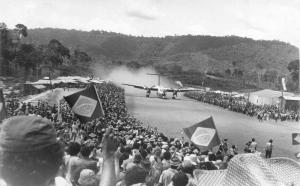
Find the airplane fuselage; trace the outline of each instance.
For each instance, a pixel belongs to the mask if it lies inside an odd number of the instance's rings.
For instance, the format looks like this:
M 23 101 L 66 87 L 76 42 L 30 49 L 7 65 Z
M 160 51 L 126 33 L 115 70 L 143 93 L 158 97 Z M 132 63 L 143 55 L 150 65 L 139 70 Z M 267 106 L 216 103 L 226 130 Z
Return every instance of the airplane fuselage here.
M 153 88 L 157 89 L 157 96 L 161 98 L 165 99 L 167 95 L 167 92 L 168 88 L 166 88 L 160 85 L 156 85 L 151 88 Z M 151 89 L 147 90 L 146 95 L 146 97 L 150 97 L 151 90 L 149 90 Z M 177 91 L 173 91 L 176 92 L 175 94 L 173 93 L 172 99 L 175 99 L 175 96 L 177 96 Z
M 182 84 L 178 80 L 178 83 L 176 83 L 180 86 L 177 88 L 167 88 L 160 85 L 160 84 L 152 86 L 151 87 L 138 85 L 132 84 L 122 84 L 124 85 L 134 87 L 134 88 L 146 90 L 146 97 L 150 97 L 151 91 L 153 91 L 157 92 L 157 96 L 164 99 L 166 98 L 168 92 L 172 93 L 172 99 L 175 99 L 177 96 L 179 91 L 180 92 L 197 91 L 202 91 L 201 89 L 187 88 L 183 88 Z M 160 82 L 159 80 L 158 82 Z

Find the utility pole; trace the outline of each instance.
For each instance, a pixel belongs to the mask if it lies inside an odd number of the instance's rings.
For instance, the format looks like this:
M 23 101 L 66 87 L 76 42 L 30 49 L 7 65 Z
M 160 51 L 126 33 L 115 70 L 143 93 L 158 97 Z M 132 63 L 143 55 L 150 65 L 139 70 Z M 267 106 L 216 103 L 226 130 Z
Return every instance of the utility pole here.
M 284 91 L 282 87 L 282 89 L 281 102 L 280 110 L 284 109 L 283 108 L 283 99 L 284 99 L 283 95 L 283 91 Z

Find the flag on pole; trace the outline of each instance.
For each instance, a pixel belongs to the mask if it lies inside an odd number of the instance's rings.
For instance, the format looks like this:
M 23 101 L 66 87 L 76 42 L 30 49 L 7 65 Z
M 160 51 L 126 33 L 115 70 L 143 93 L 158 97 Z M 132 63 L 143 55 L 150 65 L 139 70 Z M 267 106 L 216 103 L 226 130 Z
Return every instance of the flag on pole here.
M 286 78 L 284 76 L 282 79 L 282 83 L 283 91 L 287 91 L 286 84 Z
M 300 143 L 300 133 L 292 133 L 292 145 L 299 145 Z
M 82 123 L 84 123 L 90 121 L 99 117 L 104 116 L 104 113 L 102 105 L 94 85 L 91 86 L 83 90 L 70 95 L 65 97 L 64 98 L 80 121 Z
M 0 124 L 7 116 L 7 114 L 5 106 L 5 102 L 4 98 L 3 91 L 4 90 L 0 89 Z
M 211 117 L 207 119 L 191 126 L 186 128 L 183 128 L 184 133 L 188 136 L 191 141 L 192 142 L 199 147 L 206 149 L 209 149 L 219 145 L 220 144 L 220 140 L 212 117 Z

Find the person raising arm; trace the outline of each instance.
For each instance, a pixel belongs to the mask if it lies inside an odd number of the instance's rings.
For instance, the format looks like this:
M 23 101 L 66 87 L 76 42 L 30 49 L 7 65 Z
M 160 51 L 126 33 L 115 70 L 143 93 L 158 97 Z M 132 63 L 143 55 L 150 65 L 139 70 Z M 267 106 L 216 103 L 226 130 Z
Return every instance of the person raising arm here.
M 118 147 L 118 139 L 113 134 L 113 132 L 111 128 L 108 128 L 105 133 L 102 140 L 103 160 L 103 170 L 101 176 L 100 186 L 115 186 L 116 184 L 115 162 L 115 153 Z

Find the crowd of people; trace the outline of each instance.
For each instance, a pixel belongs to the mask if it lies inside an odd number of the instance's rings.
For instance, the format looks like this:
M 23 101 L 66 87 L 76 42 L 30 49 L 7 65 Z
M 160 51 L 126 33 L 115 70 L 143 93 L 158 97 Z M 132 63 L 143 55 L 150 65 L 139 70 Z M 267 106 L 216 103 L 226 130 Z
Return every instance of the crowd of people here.
M 75 116 L 66 102 L 62 101 L 57 105 L 50 106 L 47 102 L 40 101 L 36 104 L 20 103 L 16 99 L 7 101 L 8 116 L 12 118 L 6 122 L 10 123 L 16 120 L 20 123 L 30 120 L 26 124 L 28 128 L 39 118 L 48 118 L 49 120 L 42 120 L 45 126 L 51 121 L 51 125 L 55 130 L 55 139 L 60 146 L 54 145 L 45 147 L 49 154 L 33 152 L 25 150 L 25 158 L 19 154 L 15 155 L 15 149 L 9 151 L 0 158 L 0 174 L 8 186 L 38 186 L 47 181 L 53 185 L 78 186 L 114 185 L 123 186 L 135 185 L 140 186 L 192 186 L 201 185 L 201 181 L 195 175 L 195 170 L 221 170 L 226 169 L 230 160 L 240 152 L 237 146 L 229 143 L 227 139 L 223 139 L 219 147 L 214 151 L 200 148 L 182 139 L 170 138 L 150 127 L 146 127 L 128 113 L 125 103 L 124 89 L 110 83 L 104 83 L 97 86 L 98 93 L 103 106 L 105 116 L 96 119 L 82 125 Z M 257 143 L 254 138 L 245 145 L 243 153 L 257 153 Z M 203 101 L 224 106 L 226 98 L 218 97 L 202 97 Z M 266 145 L 266 158 L 271 158 L 273 144 L 271 139 Z M 42 168 L 49 161 L 55 161 L 51 169 L 43 171 Z M 224 107 L 229 107 L 233 110 L 238 108 L 238 104 L 234 104 L 236 100 L 230 102 Z M 42 135 L 40 140 L 37 132 L 36 142 L 31 144 L 39 145 L 46 138 Z M 29 137 L 34 133 L 24 134 L 29 130 L 20 130 L 21 136 Z M 43 176 L 51 177 L 51 180 L 42 180 Z M 32 119 L 24 118 L 19 115 L 25 115 Z M 53 133 L 49 128 L 45 133 Z M 53 173 L 57 168 L 58 174 Z M 46 130 L 46 126 L 39 130 Z M 34 157 L 36 161 L 29 161 Z M 17 147 L 12 144 L 12 148 Z M 34 169 L 36 165 L 39 169 Z
M 202 102 L 215 105 L 232 111 L 242 113 L 252 117 L 256 117 L 261 122 L 267 120 L 284 121 L 288 121 L 299 122 L 299 118 L 300 116 L 297 112 L 289 110 L 280 109 L 274 105 L 256 105 L 250 102 L 243 97 L 234 97 L 229 94 L 225 94 L 212 92 L 192 92 L 190 93 L 186 93 L 185 95 L 190 98 L 195 99 Z

